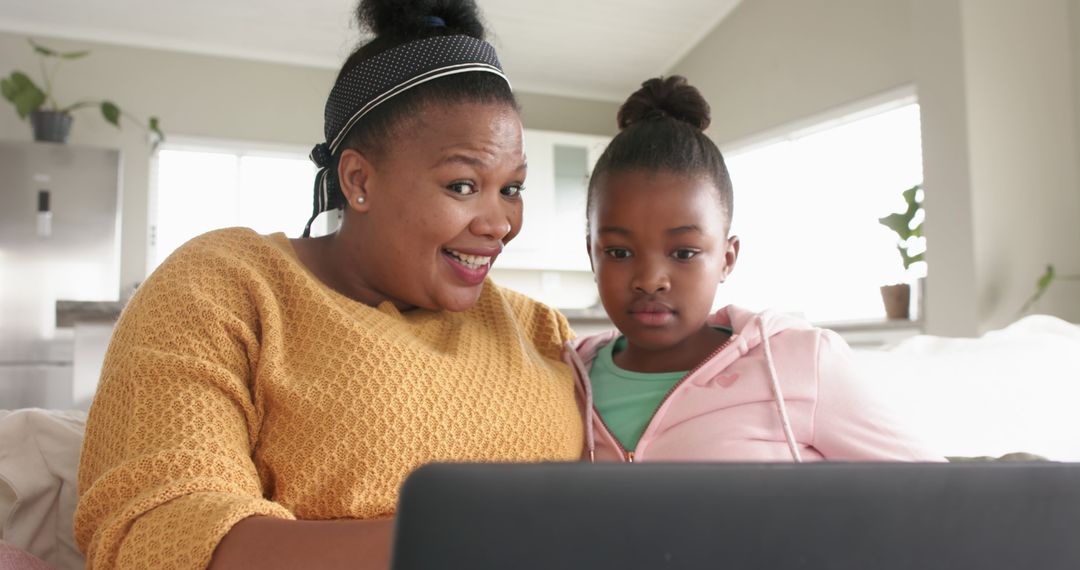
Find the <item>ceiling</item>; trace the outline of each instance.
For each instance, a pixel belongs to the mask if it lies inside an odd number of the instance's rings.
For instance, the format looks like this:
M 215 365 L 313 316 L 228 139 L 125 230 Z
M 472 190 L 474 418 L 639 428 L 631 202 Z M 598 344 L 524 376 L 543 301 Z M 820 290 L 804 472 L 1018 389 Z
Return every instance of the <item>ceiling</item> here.
M 520 0 L 478 0 L 499 55 L 517 90 L 616 101 L 620 101 L 647 77 L 664 73 L 706 35 L 741 1 L 737 0 L 553 0 L 531 3 Z M 186 0 L 180 3 L 149 0 L 0 0 L 0 30 L 23 33 L 336 69 L 361 37 L 352 16 L 356 0 Z

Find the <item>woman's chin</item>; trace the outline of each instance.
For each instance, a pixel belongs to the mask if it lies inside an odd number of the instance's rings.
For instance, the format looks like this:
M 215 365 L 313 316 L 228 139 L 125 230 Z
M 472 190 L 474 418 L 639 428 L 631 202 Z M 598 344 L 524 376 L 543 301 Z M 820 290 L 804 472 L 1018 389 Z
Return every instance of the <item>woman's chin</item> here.
M 467 287 L 456 287 L 449 291 L 445 291 L 436 297 L 437 309 L 455 312 L 465 311 L 473 308 L 478 301 L 484 285 L 482 283 L 478 285 Z

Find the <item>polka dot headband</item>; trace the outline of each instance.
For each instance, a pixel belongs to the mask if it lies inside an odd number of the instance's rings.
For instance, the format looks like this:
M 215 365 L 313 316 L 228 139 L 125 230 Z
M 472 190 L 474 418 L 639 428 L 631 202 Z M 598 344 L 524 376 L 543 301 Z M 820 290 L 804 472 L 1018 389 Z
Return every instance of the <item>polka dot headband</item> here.
M 317 144 L 311 152 L 310 159 L 319 167 L 315 181 L 313 213 L 304 230 L 304 237 L 309 237 L 311 224 L 320 213 L 343 206 L 344 200 L 337 177 L 336 158 L 351 129 L 366 115 L 379 105 L 409 89 L 438 78 L 466 72 L 486 72 L 496 74 L 509 82 L 503 73 L 494 48 L 485 41 L 467 35 L 448 35 L 431 37 L 410 42 L 383 52 L 362 62 L 340 77 L 334 86 L 326 103 L 324 119 L 326 142 Z

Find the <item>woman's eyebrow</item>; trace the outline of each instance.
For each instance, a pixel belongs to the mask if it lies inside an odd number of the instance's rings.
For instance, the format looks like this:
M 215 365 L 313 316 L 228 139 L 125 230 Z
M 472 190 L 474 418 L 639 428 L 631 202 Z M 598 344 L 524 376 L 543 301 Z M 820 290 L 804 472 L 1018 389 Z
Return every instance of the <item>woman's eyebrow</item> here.
M 458 153 L 442 156 L 434 165 L 435 168 L 443 165 L 456 163 L 476 167 L 480 167 L 486 164 L 484 160 L 476 157 Z
M 462 164 L 476 168 L 484 167 L 488 163 L 483 159 L 473 156 L 457 153 L 444 156 L 437 161 L 432 167 L 435 168 L 448 164 Z M 514 170 L 515 172 L 527 170 L 527 163 L 524 159 Z

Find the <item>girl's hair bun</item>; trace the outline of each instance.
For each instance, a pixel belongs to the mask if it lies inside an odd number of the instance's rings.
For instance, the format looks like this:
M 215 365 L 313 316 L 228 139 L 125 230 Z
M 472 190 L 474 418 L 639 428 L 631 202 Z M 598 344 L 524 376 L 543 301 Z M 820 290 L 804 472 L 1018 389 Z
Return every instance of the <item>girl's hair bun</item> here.
M 684 76 L 674 76 L 653 78 L 645 81 L 640 89 L 632 94 L 621 107 L 617 116 L 618 128 L 622 130 L 636 123 L 645 121 L 669 118 L 687 123 L 700 131 L 704 131 L 710 124 L 710 107 L 698 89 L 690 85 Z
M 356 16 L 361 28 L 372 32 L 377 38 L 396 39 L 407 39 L 420 38 L 436 35 L 461 34 L 485 40 L 485 30 L 479 15 L 479 10 L 474 0 L 360 0 L 356 12 Z

